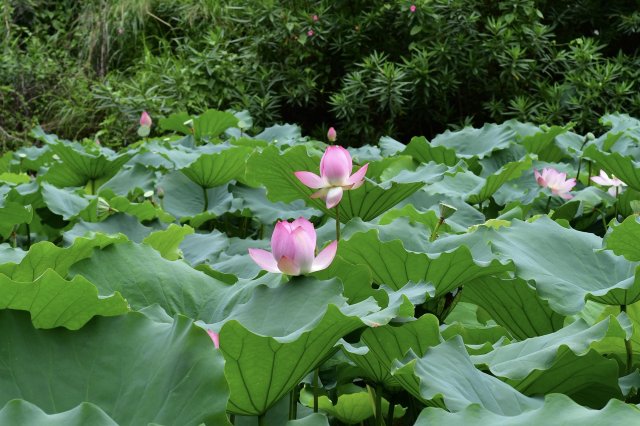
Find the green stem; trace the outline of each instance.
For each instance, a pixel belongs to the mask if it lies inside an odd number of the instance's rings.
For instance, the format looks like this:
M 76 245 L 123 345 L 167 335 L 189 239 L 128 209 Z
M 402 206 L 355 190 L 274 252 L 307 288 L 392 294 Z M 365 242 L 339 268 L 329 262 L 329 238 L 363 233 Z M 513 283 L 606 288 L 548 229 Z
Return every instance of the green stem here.
M 392 393 L 389 397 L 389 404 L 387 416 L 387 426 L 393 426 L 394 410 L 395 399 Z
M 16 228 L 14 225 L 11 235 L 12 240 L 13 238 L 12 244 L 12 248 L 17 248 L 17 233 Z
M 95 179 L 91 179 L 90 182 L 90 195 L 95 195 Z
M 229 420 L 232 425 L 235 425 L 235 416 L 234 414 L 230 414 L 229 416 Z
M 319 367 L 314 370 L 313 379 L 313 412 L 316 413 L 318 412 L 319 386 Z
M 265 419 L 265 414 L 261 414 L 263 415 L 258 416 L 258 426 L 266 426 Z
M 440 218 L 437 224 L 433 230 L 430 237 L 430 242 L 432 242 L 436 240 L 438 236 L 438 231 L 442 224 L 444 223 L 445 219 L 444 217 L 440 217 Z
M 376 425 L 379 426 L 384 426 L 384 423 L 382 411 L 382 385 L 377 383 L 375 391 L 376 395 L 375 396 L 375 407 L 376 413 L 375 411 Z
M 552 196 L 549 196 L 546 204 L 545 211 L 548 212 L 549 210 L 551 200 Z
M 589 161 L 588 164 L 588 173 L 587 186 L 590 186 L 591 182 L 592 170 L 592 162 Z
M 26 226 L 27 244 L 27 249 L 29 249 L 31 245 L 31 244 L 30 225 L 27 222 Z
M 619 188 L 617 185 L 615 188 L 615 196 L 616 200 L 614 206 L 614 217 L 617 221 L 618 217 L 618 212 L 619 194 Z
M 290 394 L 289 420 L 296 420 L 297 416 L 297 412 L 298 392 L 298 386 L 296 385 L 292 390 Z
M 626 374 L 630 374 L 632 370 L 633 358 L 633 351 L 631 339 L 625 339 L 626 359 Z M 626 314 L 627 309 L 627 305 L 620 305 L 621 312 L 625 312 Z
M 208 196 L 207 188 L 203 186 L 202 189 L 203 190 L 204 204 L 203 212 L 207 212 L 209 207 L 209 203 Z
M 339 209 L 339 205 L 336 205 L 335 209 L 336 211 L 336 240 L 339 241 L 340 239 L 340 222 L 339 215 L 340 211 Z

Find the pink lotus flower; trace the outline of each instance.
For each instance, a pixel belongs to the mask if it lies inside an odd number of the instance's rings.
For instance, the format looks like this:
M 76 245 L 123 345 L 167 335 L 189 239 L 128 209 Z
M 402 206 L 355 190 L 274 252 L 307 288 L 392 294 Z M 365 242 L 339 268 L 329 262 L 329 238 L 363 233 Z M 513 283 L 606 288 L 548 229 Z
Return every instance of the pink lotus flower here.
M 566 173 L 562 173 L 552 168 L 544 168 L 541 173 L 534 169 L 534 173 L 537 183 L 541 186 L 549 188 L 553 194 L 558 195 L 565 199 L 570 199 L 574 197 L 569 192 L 576 184 L 576 178 L 566 179 Z
M 216 349 L 219 349 L 219 334 L 213 331 L 209 330 L 207 330 L 207 332 L 211 338 L 213 342 Z
M 310 29 L 309 31 L 308 29 L 307 35 L 308 37 L 312 37 L 314 35 L 314 31 Z
M 315 15 L 312 16 L 312 20 L 315 22 L 317 22 L 319 19 L 318 15 L 313 14 Z
M 415 13 L 416 9 L 416 5 L 413 5 L 413 3 L 410 7 L 410 11 L 411 13 Z
M 328 146 L 320 162 L 320 177 L 311 172 L 303 171 L 295 172 L 296 177 L 305 185 L 311 188 L 320 190 L 311 195 L 311 198 L 321 198 L 325 200 L 327 208 L 333 208 L 341 201 L 344 190 L 356 189 L 364 183 L 364 177 L 368 168 L 368 164 L 363 165 L 356 173 L 350 175 L 353 168 L 352 158 L 347 150 L 340 146 Z
M 608 193 L 615 197 L 618 193 L 622 191 L 623 187 L 627 185 L 619 179 L 612 174 L 611 179 L 604 170 L 601 170 L 599 176 L 591 177 L 591 180 L 596 183 L 603 186 L 609 186 Z
M 327 139 L 331 142 L 335 142 L 337 138 L 337 134 L 336 130 L 332 127 L 330 127 L 327 133 Z
M 337 240 L 331 243 L 315 257 L 316 243 L 316 232 L 313 226 L 307 219 L 300 217 L 292 222 L 280 221 L 276 224 L 271 240 L 272 252 L 253 248 L 249 249 L 249 256 L 262 268 L 270 272 L 292 275 L 298 275 L 325 269 L 330 265 L 334 258 L 337 250 Z
M 148 113 L 145 111 L 142 112 L 140 119 L 140 126 L 149 127 L 152 125 L 152 120 Z

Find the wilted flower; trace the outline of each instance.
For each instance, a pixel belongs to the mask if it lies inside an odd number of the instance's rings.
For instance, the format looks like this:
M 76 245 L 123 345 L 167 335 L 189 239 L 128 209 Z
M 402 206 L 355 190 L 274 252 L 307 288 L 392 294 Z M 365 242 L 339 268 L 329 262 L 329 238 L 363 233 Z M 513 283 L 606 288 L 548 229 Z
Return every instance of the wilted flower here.
M 219 349 L 219 334 L 211 330 L 207 330 L 207 332 L 211 338 L 214 344 L 216 349 Z
M 152 120 L 148 113 L 145 111 L 143 111 L 143 112 L 141 115 L 139 123 L 140 123 L 140 126 L 146 127 L 150 127 L 152 124 Z
M 262 268 L 270 272 L 297 275 L 318 271 L 328 267 L 334 259 L 337 248 L 337 240 L 331 243 L 315 257 L 316 243 L 316 232 L 312 224 L 306 219 L 302 217 L 290 223 L 286 221 L 278 221 L 272 234 L 271 245 L 272 252 L 253 248 L 249 249 L 250 257 Z
M 331 142 L 335 142 L 337 138 L 337 134 L 336 130 L 332 127 L 330 127 L 327 133 L 327 139 Z
M 324 153 L 320 163 L 320 176 L 310 172 L 304 171 L 299 171 L 295 172 L 296 177 L 305 185 L 311 188 L 320 190 L 311 195 L 312 198 L 321 198 L 325 200 L 327 208 L 333 208 L 341 201 L 344 190 L 356 189 L 364 183 L 364 177 L 368 168 L 368 164 L 363 165 L 356 173 L 350 175 L 353 168 L 352 158 L 347 150 L 340 146 L 329 146 Z
M 591 177 L 592 181 L 600 185 L 610 187 L 607 192 L 611 195 L 615 197 L 617 193 L 621 191 L 626 184 L 617 178 L 613 174 L 610 178 L 605 171 L 601 170 L 599 176 L 595 176 Z
M 544 168 L 541 173 L 534 169 L 534 173 L 537 183 L 541 186 L 549 188 L 553 194 L 558 195 L 565 199 L 570 199 L 574 197 L 569 192 L 576 184 L 576 178 L 566 179 L 566 173 L 562 173 L 552 168 Z
M 410 7 L 410 11 L 411 13 L 415 13 L 416 9 L 416 5 L 412 4 Z

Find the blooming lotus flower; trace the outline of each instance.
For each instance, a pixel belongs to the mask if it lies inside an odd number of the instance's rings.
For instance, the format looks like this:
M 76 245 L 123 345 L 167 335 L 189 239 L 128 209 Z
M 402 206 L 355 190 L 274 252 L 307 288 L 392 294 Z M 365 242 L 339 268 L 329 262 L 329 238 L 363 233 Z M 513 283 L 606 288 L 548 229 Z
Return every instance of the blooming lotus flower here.
M 337 240 L 331 243 L 315 257 L 316 243 L 316 232 L 312 224 L 306 219 L 302 217 L 290 223 L 286 221 L 278 221 L 272 234 L 271 243 L 272 252 L 253 248 L 249 249 L 250 257 L 262 268 L 270 272 L 297 275 L 318 271 L 328 267 L 334 259 L 337 248 Z
M 213 331 L 209 330 L 207 330 L 207 332 L 211 338 L 213 342 L 216 349 L 219 349 L 219 334 Z
M 305 185 L 311 188 L 320 190 L 311 195 L 311 198 L 321 198 L 325 200 L 327 208 L 333 208 L 341 201 L 344 190 L 356 189 L 364 183 L 364 177 L 368 168 L 368 164 L 363 165 L 356 173 L 350 175 L 353 167 L 352 159 L 348 151 L 344 148 L 340 146 L 329 146 L 326 150 L 320 162 L 320 177 L 311 172 L 303 171 L 295 172 L 296 177 Z
M 626 184 L 619 179 L 612 175 L 611 179 L 604 170 L 601 170 L 599 176 L 591 177 L 591 180 L 596 183 L 603 186 L 609 186 L 608 193 L 615 197 L 623 188 Z
M 411 13 L 415 13 L 416 9 L 417 9 L 416 5 L 412 4 L 410 7 L 410 11 Z
M 146 111 L 142 111 L 144 112 L 141 114 L 140 122 L 139 120 L 140 126 L 146 127 L 150 127 L 152 124 L 152 120 L 148 113 Z
M 537 183 L 541 186 L 549 188 L 553 194 L 558 195 L 565 199 L 570 199 L 574 197 L 569 192 L 576 184 L 576 178 L 566 179 L 566 173 L 562 173 L 552 168 L 544 168 L 541 173 L 534 169 L 534 173 Z
M 335 142 L 337 138 L 337 134 L 336 130 L 332 127 L 330 127 L 327 133 L 327 139 L 331 142 Z

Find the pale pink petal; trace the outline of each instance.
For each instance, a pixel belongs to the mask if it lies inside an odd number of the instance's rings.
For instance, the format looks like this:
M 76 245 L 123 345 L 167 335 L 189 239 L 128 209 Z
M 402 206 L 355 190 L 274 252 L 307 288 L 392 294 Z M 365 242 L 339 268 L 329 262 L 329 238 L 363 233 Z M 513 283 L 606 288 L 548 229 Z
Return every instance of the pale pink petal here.
M 313 272 L 325 269 L 330 265 L 334 258 L 336 254 L 338 242 L 334 241 L 324 249 L 315 258 L 310 272 Z
M 292 234 L 292 241 L 294 242 L 295 250 L 293 257 L 285 256 L 288 259 L 292 259 L 292 265 L 296 267 L 299 272 L 297 273 L 305 273 L 310 271 L 314 260 L 316 246 L 315 245 L 316 241 L 315 230 L 310 236 L 304 228 L 298 227 Z
M 322 198 L 322 199 L 326 198 L 327 195 L 330 189 L 331 188 L 324 188 L 314 193 L 309 197 L 313 199 L 318 198 Z
M 565 181 L 561 184 L 561 188 L 566 189 L 566 191 L 570 191 L 576 184 L 576 179 L 574 178 L 572 178 Z
M 326 207 L 330 209 L 336 206 L 341 200 L 343 195 L 343 191 L 342 187 L 336 187 L 329 189 L 329 190 L 326 197 Z
M 294 173 L 297 178 L 306 186 L 310 188 L 316 189 L 321 188 L 327 186 L 326 182 L 319 176 L 313 173 L 305 171 L 299 171 Z
M 364 182 L 364 177 L 366 173 L 368 168 L 368 164 L 363 165 L 359 170 L 349 177 L 348 182 L 348 183 L 352 185 L 351 189 L 355 189 L 361 186 Z
M 207 332 L 212 340 L 216 349 L 219 349 L 219 334 L 211 330 L 207 330 Z
M 281 272 L 278 266 L 276 261 L 271 253 L 265 250 L 259 249 L 251 248 L 248 250 L 249 254 L 253 261 L 257 264 L 263 269 L 269 272 L 277 273 Z
M 320 169 L 321 177 L 330 185 L 342 186 L 346 184 L 352 169 L 352 161 L 349 152 L 344 148 L 340 146 L 328 146 L 320 162 Z
M 303 217 L 301 217 L 290 223 L 294 231 L 298 228 L 303 228 L 307 235 L 311 240 L 311 244 L 315 251 L 316 241 L 316 232 L 313 224 Z
M 287 257 L 282 257 L 278 262 L 278 267 L 282 273 L 289 275 L 295 276 L 300 274 L 300 269 L 298 265 L 291 259 Z
M 594 182 L 600 185 L 606 186 L 610 186 L 611 184 L 609 179 L 607 177 L 606 179 L 601 176 L 594 176 L 590 179 Z
M 615 197 L 617 196 L 616 191 L 617 187 L 615 186 L 611 186 L 608 190 L 607 192 L 612 196 Z M 618 189 L 618 193 L 620 192 Z
M 286 221 L 278 221 L 272 234 L 271 241 L 271 246 L 273 254 L 273 257 L 276 261 L 284 256 L 294 257 L 293 256 L 295 249 L 290 237 L 292 230 L 291 224 Z
M 567 192 L 568 193 L 559 193 L 558 195 L 564 199 L 568 199 L 566 200 L 573 198 L 573 195 Z
M 543 180 L 541 175 L 536 168 L 535 170 L 534 168 L 534 176 L 536 180 L 537 183 L 542 186 L 546 186 L 544 184 L 544 180 Z

